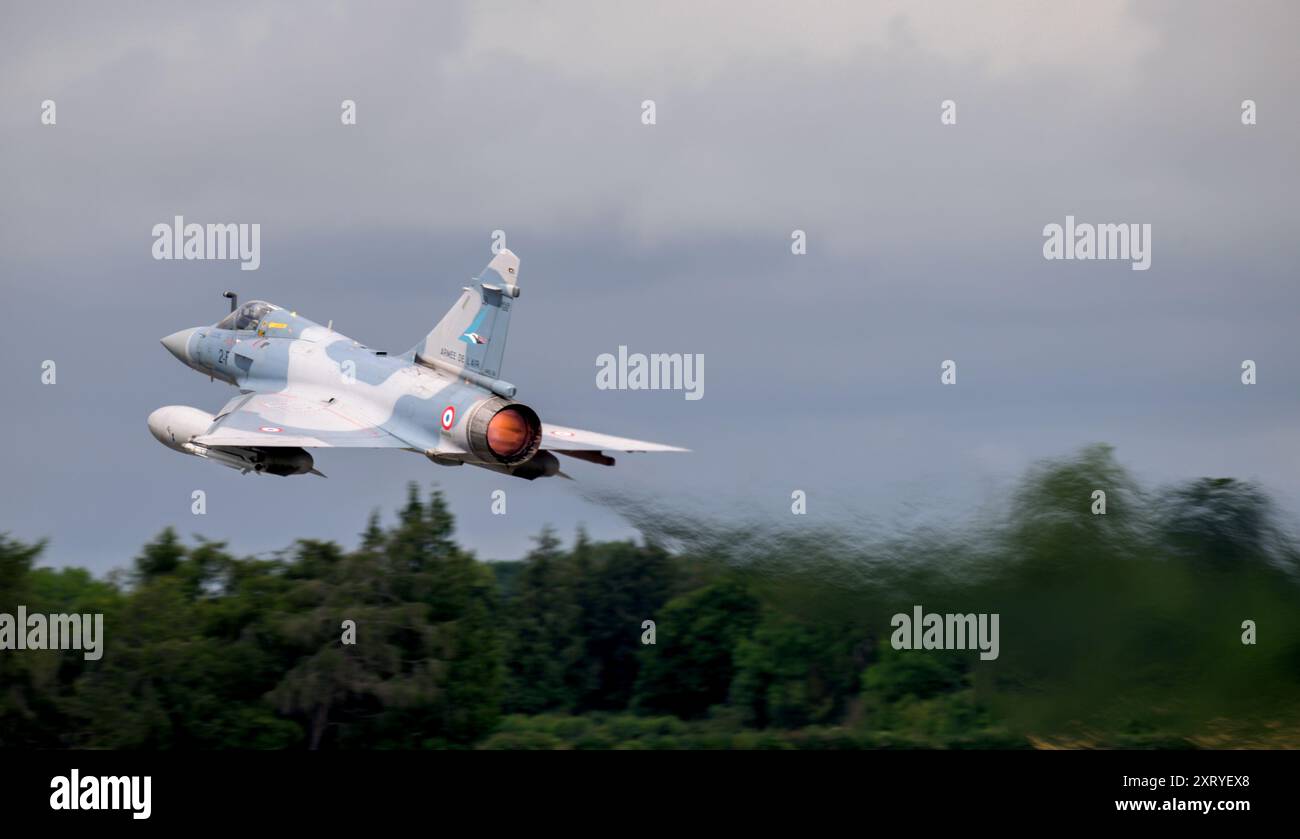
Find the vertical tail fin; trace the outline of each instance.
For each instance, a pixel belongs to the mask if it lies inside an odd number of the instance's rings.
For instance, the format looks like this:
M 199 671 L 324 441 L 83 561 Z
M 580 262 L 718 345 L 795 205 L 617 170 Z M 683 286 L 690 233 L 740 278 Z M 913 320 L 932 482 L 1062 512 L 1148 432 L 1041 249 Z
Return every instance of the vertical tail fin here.
M 494 379 L 499 378 L 506 341 L 511 308 L 519 293 L 517 282 L 519 260 L 510 250 L 502 249 L 476 279 L 478 288 L 466 287 L 461 297 L 415 350 L 417 360 L 434 361 Z

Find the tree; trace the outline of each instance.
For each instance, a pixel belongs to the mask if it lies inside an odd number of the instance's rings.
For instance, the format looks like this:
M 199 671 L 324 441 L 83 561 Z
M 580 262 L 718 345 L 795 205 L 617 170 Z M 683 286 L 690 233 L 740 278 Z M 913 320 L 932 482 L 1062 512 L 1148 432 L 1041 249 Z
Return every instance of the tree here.
M 331 543 L 301 542 L 285 576 L 295 580 L 275 625 L 295 663 L 267 695 L 279 711 L 301 721 L 308 732 L 308 748 L 319 748 L 331 741 L 337 744 L 406 746 L 471 742 L 492 729 L 500 709 L 501 663 L 492 572 L 451 541 L 452 521 L 441 494 L 435 491 L 425 505 L 413 486 L 395 528 L 381 535 L 372 525 L 360 549 L 348 555 Z M 346 619 L 357 623 L 357 644 L 341 644 L 341 622 Z
M 657 643 L 641 649 L 642 664 L 636 685 L 634 706 L 643 710 L 668 712 L 683 717 L 701 717 L 710 707 L 726 701 L 734 671 L 733 657 L 739 644 L 749 637 L 758 621 L 760 603 L 742 581 L 729 579 L 680 596 L 670 601 L 656 617 Z
M 578 580 L 573 560 L 565 555 L 553 530 L 548 527 L 536 539 L 537 544 L 526 558 L 514 581 L 512 596 L 507 608 L 508 626 L 506 711 L 510 713 L 536 713 L 549 710 L 571 710 L 577 702 L 572 671 L 580 665 L 584 650 L 580 628 L 581 610 L 577 600 Z
M 173 528 L 167 527 L 151 542 L 145 545 L 141 553 L 135 560 L 136 575 L 139 580 L 148 581 L 157 577 L 173 573 L 178 569 L 186 554 L 185 550 Z
M 850 625 L 795 616 L 768 607 L 751 636 L 740 641 L 735 655 L 736 671 L 731 693 L 732 701 L 741 708 L 747 721 L 760 728 L 770 725 L 791 728 L 815 723 L 830 723 L 839 719 L 857 685 L 861 647 L 865 642 Z
M 580 590 L 581 634 L 585 641 L 585 671 L 581 680 L 587 687 L 579 701 L 579 710 L 609 710 L 626 708 L 632 696 L 639 669 L 641 623 L 655 615 L 674 593 L 676 575 L 671 557 L 662 548 L 649 544 L 640 547 L 630 541 L 590 545 L 590 576 Z
M 1088 446 L 1073 458 L 1041 462 L 1031 469 L 1014 493 L 1010 507 L 1009 525 L 1003 535 L 1003 554 L 1030 565 L 1042 575 L 1077 573 L 1079 565 L 1104 557 L 1117 558 L 1150 554 L 1153 529 L 1148 501 L 1137 484 L 1114 457 L 1114 448 L 1106 444 Z M 1105 492 L 1106 513 L 1094 514 L 1094 492 Z
M 1275 504 L 1256 484 L 1228 478 L 1202 478 L 1168 489 L 1160 499 L 1161 524 L 1164 538 L 1171 548 L 1184 557 L 1211 567 L 1230 568 L 1244 562 L 1271 562 L 1286 567 L 1295 568 L 1295 549 L 1278 524 Z

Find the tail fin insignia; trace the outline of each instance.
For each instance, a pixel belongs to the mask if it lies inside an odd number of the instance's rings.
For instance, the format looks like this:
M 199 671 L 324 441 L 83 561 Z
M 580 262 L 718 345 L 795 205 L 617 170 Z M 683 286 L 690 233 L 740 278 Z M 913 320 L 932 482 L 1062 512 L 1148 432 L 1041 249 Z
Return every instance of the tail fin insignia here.
M 505 347 L 511 309 L 520 292 L 517 283 L 519 260 L 510 250 L 503 249 L 490 262 L 477 279 L 478 288 L 466 287 L 461 297 L 416 349 L 416 356 L 437 361 L 494 379 L 499 378 Z

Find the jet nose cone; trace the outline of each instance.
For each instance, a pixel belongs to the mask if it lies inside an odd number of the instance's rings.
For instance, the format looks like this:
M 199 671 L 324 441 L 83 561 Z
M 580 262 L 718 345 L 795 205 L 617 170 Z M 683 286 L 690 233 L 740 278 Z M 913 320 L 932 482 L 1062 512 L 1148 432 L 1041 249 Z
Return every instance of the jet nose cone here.
M 188 352 L 188 347 L 191 337 L 197 328 L 190 328 L 178 331 L 161 339 L 163 346 L 174 356 L 179 360 L 188 364 L 190 360 Z

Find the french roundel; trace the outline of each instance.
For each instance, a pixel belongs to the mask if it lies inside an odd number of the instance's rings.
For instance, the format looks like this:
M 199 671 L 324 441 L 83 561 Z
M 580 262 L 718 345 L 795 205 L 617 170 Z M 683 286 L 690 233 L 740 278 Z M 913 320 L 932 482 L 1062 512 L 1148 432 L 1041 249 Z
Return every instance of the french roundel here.
M 449 405 L 443 410 L 441 418 L 441 423 L 443 430 L 450 430 L 453 426 L 455 422 L 455 407 Z

